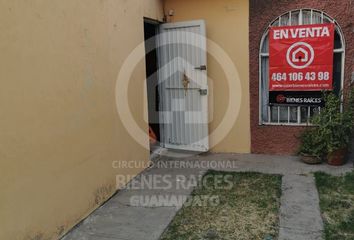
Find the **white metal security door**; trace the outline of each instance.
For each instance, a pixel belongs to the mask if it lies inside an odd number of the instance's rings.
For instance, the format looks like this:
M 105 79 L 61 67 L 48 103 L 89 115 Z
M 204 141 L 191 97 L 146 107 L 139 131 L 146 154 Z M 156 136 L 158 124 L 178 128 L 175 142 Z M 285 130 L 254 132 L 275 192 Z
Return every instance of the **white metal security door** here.
M 161 138 L 162 145 L 167 148 L 203 152 L 209 151 L 208 128 L 208 101 L 207 70 L 206 34 L 205 21 L 196 21 L 162 24 L 160 28 L 159 47 L 159 59 L 160 65 L 159 78 L 161 102 L 160 109 L 161 113 L 160 117 L 162 121 Z

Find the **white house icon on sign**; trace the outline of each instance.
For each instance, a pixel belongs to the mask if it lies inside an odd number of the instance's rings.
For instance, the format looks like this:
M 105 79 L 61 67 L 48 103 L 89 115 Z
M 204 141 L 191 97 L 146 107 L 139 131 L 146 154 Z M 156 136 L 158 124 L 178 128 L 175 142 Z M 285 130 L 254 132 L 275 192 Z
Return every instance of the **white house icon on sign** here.
M 309 58 L 309 52 L 302 48 L 298 48 L 297 50 L 292 53 L 292 61 L 295 62 L 308 62 Z
M 313 63 L 315 57 L 315 53 L 313 48 L 310 44 L 303 42 L 297 42 L 292 45 L 289 48 L 286 55 L 286 59 L 289 65 L 294 68 L 297 69 L 303 69 L 309 66 Z

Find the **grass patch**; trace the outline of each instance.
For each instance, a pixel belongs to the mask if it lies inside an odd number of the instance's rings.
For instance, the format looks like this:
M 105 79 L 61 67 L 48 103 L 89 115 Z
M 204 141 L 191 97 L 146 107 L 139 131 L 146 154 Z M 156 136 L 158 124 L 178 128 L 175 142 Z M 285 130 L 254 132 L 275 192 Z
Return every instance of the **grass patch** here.
M 217 196 L 219 200 L 217 204 L 208 204 L 205 206 L 198 206 L 191 204 L 185 204 L 176 216 L 160 239 L 163 240 L 208 239 L 253 240 L 276 239 L 278 235 L 279 213 L 281 190 L 281 176 L 277 175 L 268 175 L 256 173 L 229 173 L 213 171 L 209 171 L 203 178 L 199 185 L 193 192 L 190 199 L 197 199 L 201 196 Z
M 322 215 L 325 225 L 325 240 L 354 240 L 354 172 L 341 177 L 333 176 L 323 173 L 315 173 L 317 187 L 319 192 Z

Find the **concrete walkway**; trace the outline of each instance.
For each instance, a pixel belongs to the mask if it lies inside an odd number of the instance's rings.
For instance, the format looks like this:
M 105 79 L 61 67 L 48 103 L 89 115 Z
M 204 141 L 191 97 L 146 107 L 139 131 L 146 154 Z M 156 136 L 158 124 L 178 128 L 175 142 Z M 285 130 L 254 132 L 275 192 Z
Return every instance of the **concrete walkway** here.
M 280 215 L 280 225 L 279 240 L 318 240 L 322 239 L 323 224 L 320 211 L 319 204 L 318 194 L 314 179 L 312 175 L 305 176 L 301 175 L 285 175 L 282 180 L 282 193 Z
M 281 206 L 280 213 L 280 240 L 313 240 L 322 239 L 323 224 L 320 213 L 318 196 L 312 172 L 321 171 L 335 175 L 340 175 L 347 172 L 352 171 L 352 162 L 342 167 L 332 167 L 324 164 L 314 166 L 303 164 L 295 157 L 242 154 L 209 154 L 201 156 L 191 156 L 179 159 L 167 157 L 160 158 L 154 167 L 145 171 L 130 183 L 127 189 L 122 190 L 103 206 L 98 209 L 61 240 L 158 240 L 159 238 L 192 191 L 198 179 L 209 169 L 242 172 L 249 171 L 283 175 Z M 159 182 L 158 186 L 151 186 L 151 182 Z M 172 183 L 170 187 L 166 182 Z M 158 196 L 164 198 L 158 200 Z

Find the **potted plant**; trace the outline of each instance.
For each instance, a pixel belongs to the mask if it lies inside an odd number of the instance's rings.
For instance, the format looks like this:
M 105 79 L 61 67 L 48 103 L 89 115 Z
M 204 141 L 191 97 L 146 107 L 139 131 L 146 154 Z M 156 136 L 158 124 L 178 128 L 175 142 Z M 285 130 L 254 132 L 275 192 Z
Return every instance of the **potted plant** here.
M 352 139 L 352 134 L 354 122 L 353 108 L 354 104 L 354 91 L 352 91 L 350 95 L 350 99 L 346 105 L 343 104 L 343 109 L 342 104 L 340 97 L 339 97 L 333 93 L 327 94 L 325 96 L 325 107 L 321 111 L 321 113 L 317 115 L 312 119 L 312 123 L 317 126 L 315 130 L 318 138 L 320 138 L 321 146 L 323 146 L 323 154 L 327 154 L 327 162 L 331 165 L 335 165 L 337 166 L 345 164 L 345 157 Z
M 312 164 L 322 162 L 325 158 L 329 164 L 338 166 L 345 164 L 345 157 L 348 151 L 348 149 L 352 140 L 352 136 L 354 123 L 354 89 L 352 89 L 347 104 L 342 104 L 341 98 L 333 93 L 325 94 L 325 107 L 321 109 L 321 113 L 314 116 L 311 120 L 311 122 L 315 127 L 306 129 L 301 136 L 301 144 L 299 152 L 303 161 Z
M 322 157 L 323 153 L 324 145 L 320 138 L 318 134 L 317 128 L 311 128 L 306 130 L 302 133 L 302 134 L 300 138 L 301 142 L 301 144 L 299 152 L 302 161 L 308 164 L 318 164 L 322 163 Z

